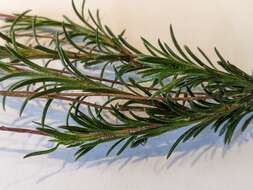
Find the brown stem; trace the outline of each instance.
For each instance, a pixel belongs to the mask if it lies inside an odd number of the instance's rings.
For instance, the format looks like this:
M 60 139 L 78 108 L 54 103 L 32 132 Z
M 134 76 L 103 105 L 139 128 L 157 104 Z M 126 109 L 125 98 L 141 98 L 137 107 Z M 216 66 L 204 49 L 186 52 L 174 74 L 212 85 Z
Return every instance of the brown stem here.
M 28 129 L 22 128 L 16 128 L 10 127 L 12 128 L 8 127 L 2 126 L 0 127 L 0 131 L 14 132 L 17 133 L 27 133 L 36 135 L 49 136 L 48 134 L 41 131 Z
M 52 98 L 61 99 L 63 100 L 68 97 L 85 97 L 98 96 L 96 97 L 103 96 L 111 96 L 118 97 L 124 99 L 144 100 L 164 100 L 164 97 L 151 97 L 132 95 L 119 94 L 111 93 L 52 93 L 46 96 L 42 96 L 39 98 L 44 98 L 48 99 Z M 4 96 L 15 97 L 27 97 L 31 96 L 35 94 L 34 92 L 24 91 L 0 91 L 0 95 Z M 197 96 L 193 97 L 172 97 L 172 100 L 178 101 L 197 100 L 204 100 L 208 98 L 210 98 L 206 96 Z M 69 100 L 71 99 L 67 99 L 65 100 Z
M 44 35 L 36 34 L 36 37 L 41 38 L 46 38 L 53 39 L 57 39 L 55 37 L 48 35 Z M 21 37 L 34 37 L 34 35 L 32 34 L 24 33 L 22 34 L 15 34 L 16 36 Z
M 60 100 L 69 101 L 74 103 L 78 103 L 92 107 L 100 109 L 108 110 L 112 110 L 112 108 L 107 106 L 104 106 L 89 102 L 81 100 L 76 100 L 78 99 L 74 98 L 67 97 L 71 95 L 71 93 L 60 93 L 58 94 L 54 93 L 46 96 L 42 96 L 38 98 L 46 99 L 50 99 L 52 98 Z M 6 91 L 0 91 L 0 95 L 2 96 L 15 97 L 28 97 L 34 95 L 34 93 L 33 92 L 21 91 L 12 92 Z M 119 109 L 122 111 L 126 111 L 131 109 L 132 110 L 143 110 L 147 107 L 129 106 Z M 81 95 L 80 93 L 76 93 L 76 95 Z M 63 96 L 60 94 L 63 94 L 67 96 Z M 75 95 L 73 92 L 72 95 Z M 79 96 L 74 96 L 77 97 Z
M 86 74 L 85 76 L 91 79 L 98 81 L 108 82 L 113 84 L 126 85 L 121 82 L 117 80 L 106 79 L 104 78 L 88 75 Z M 67 74 L 71 75 L 69 74 L 72 74 L 67 71 L 51 68 L 47 68 L 50 70 L 61 73 Z M 158 88 L 152 87 L 143 87 L 144 89 L 156 91 L 156 90 L 160 90 Z M 11 67 L 15 68 L 18 71 L 24 71 L 24 72 L 28 70 L 21 68 L 13 66 Z M 201 92 L 195 92 L 192 94 L 197 95 L 204 95 L 202 96 L 206 95 L 205 93 Z M 133 85 L 129 84 L 127 84 L 127 86 L 131 87 L 135 87 Z M 178 93 L 175 91 L 171 91 L 171 93 Z M 180 94 L 186 94 L 185 92 L 181 92 Z
M 147 126 L 132 128 L 128 128 L 120 130 L 114 133 L 109 134 L 107 133 L 99 133 L 95 134 L 95 139 L 96 138 L 98 138 L 102 140 L 111 140 L 120 138 L 125 137 L 129 137 L 127 136 L 133 135 L 137 133 L 142 133 L 148 130 L 152 129 L 156 129 L 162 126 L 156 125 L 147 125 Z M 91 133 L 90 135 L 93 136 L 94 134 Z M 94 133 L 96 133 L 95 131 Z
M 113 84 L 126 85 L 121 82 L 116 80 L 112 80 L 99 77 L 97 77 L 89 75 L 86 74 L 85 76 L 90 79 L 92 79 L 98 81 L 108 82 Z M 67 71 L 57 69 L 49 68 L 48 68 L 49 70 L 61 73 L 68 74 L 72 74 Z M 12 64 L 12 68 L 16 69 L 16 70 L 21 72 L 21 71 L 25 72 L 28 70 L 18 67 L 17 67 L 13 65 Z M 150 87 L 143 87 L 144 89 L 156 91 L 156 90 L 160 90 L 158 88 Z M 192 94 L 196 95 L 200 95 L 205 96 L 206 94 L 202 92 L 195 92 Z M 133 85 L 129 84 L 127 84 L 127 86 L 131 87 L 135 87 Z M 176 93 L 174 94 L 178 93 L 175 91 L 171 91 L 171 93 Z M 185 95 L 186 93 L 184 92 L 179 93 Z M 180 101 L 180 98 L 179 99 Z
M 118 133 L 109 134 L 101 132 L 94 132 L 86 135 L 87 137 L 89 136 L 93 138 L 98 139 L 105 140 L 114 139 L 137 133 L 145 131 L 151 129 L 155 129 L 161 127 L 159 126 L 154 125 L 150 125 L 148 126 L 133 128 L 126 129 L 116 132 Z M 28 134 L 46 136 L 50 136 L 50 135 L 44 132 L 37 130 L 22 128 L 18 128 L 1 126 L 0 129 L 0 131 L 12 132 L 17 133 Z
M 91 79 L 98 81 L 108 82 L 109 83 L 122 85 L 126 85 L 127 84 L 124 84 L 121 82 L 117 80 L 106 79 L 104 78 L 94 76 L 88 75 L 86 74 L 85 76 Z M 56 69 L 50 68 L 47 69 L 62 73 L 69 74 L 70 74 L 69 72 Z M 143 87 L 144 89 L 151 90 L 159 90 L 158 88 L 150 87 Z M 128 83 L 127 86 L 131 87 L 135 87 L 133 85 L 129 84 Z
M 0 13 L 0 17 L 4 19 L 15 19 L 16 17 L 17 16 L 6 14 Z

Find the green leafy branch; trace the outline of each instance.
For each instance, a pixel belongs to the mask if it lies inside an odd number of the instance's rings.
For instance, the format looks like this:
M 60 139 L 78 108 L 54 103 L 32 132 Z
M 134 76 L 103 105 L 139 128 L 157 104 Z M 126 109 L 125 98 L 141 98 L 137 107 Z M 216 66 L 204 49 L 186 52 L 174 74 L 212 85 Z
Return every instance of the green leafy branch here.
M 49 136 L 56 145 L 51 149 L 28 154 L 26 157 L 50 153 L 62 146 L 69 148 L 77 147 L 78 149 L 75 155 L 77 159 L 84 155 L 99 145 L 108 142 L 114 142 L 106 155 L 110 154 L 114 149 L 118 147 L 117 155 L 121 154 L 127 147 L 133 148 L 145 144 L 151 138 L 181 128 L 187 128 L 184 132 L 169 149 L 167 156 L 168 158 L 178 145 L 199 136 L 207 128 L 212 128 L 214 133 L 224 137 L 224 144 L 230 143 L 236 130 L 245 131 L 253 119 L 253 77 L 248 74 L 226 60 L 216 48 L 217 61 L 213 62 L 202 49 L 197 48 L 198 54 L 186 46 L 181 46 L 176 38 L 172 27 L 170 27 L 171 41 L 174 47 L 158 39 L 156 45 L 152 44 L 147 39 L 141 38 L 145 52 L 136 48 L 128 42 L 125 36 L 125 30 L 119 34 L 115 34 L 108 26 L 103 24 L 98 10 L 95 14 L 88 10 L 89 22 L 85 17 L 84 1 L 80 12 L 72 0 L 72 7 L 81 23 L 77 23 L 64 15 L 64 21 L 59 21 L 44 17 L 28 15 L 29 10 L 21 14 L 11 15 L 0 14 L 7 24 L 1 28 L 0 36 L 5 42 L 0 48 L 0 67 L 1 75 L 0 82 L 9 84 L 6 88 L 0 92 L 3 97 L 3 107 L 5 108 L 7 97 L 22 97 L 26 99 L 20 109 L 20 116 L 24 112 L 27 105 L 31 100 L 39 98 L 46 99 L 39 127 L 35 130 L 21 129 L 2 127 L 0 130 L 43 135 Z M 71 104 L 66 112 L 66 122 L 60 126 L 48 126 L 46 120 L 46 114 L 55 99 L 66 101 Z M 103 102 L 99 105 L 86 99 L 91 96 L 100 97 Z M 93 74 L 90 69 L 96 69 L 98 74 Z

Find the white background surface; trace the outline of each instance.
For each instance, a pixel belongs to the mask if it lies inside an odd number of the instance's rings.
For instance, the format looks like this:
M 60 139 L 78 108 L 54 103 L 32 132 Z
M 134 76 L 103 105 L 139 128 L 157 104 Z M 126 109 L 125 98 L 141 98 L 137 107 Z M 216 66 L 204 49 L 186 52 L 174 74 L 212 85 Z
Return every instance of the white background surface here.
M 86 189 L 93 190 L 102 189 L 109 190 L 124 189 L 139 190 L 170 189 L 205 190 L 219 189 L 223 190 L 252 189 L 252 176 L 253 166 L 252 162 L 253 152 L 253 145 L 251 128 L 245 134 L 237 138 L 231 146 L 225 148 L 222 144 L 222 140 L 213 135 L 204 135 L 193 142 L 180 146 L 170 160 L 166 160 L 164 156 L 170 145 L 178 134 L 177 132 L 153 140 L 144 148 L 128 151 L 120 157 L 104 158 L 105 146 L 100 147 L 79 161 L 74 163 L 73 151 L 63 149 L 49 155 L 24 160 L 21 156 L 35 150 L 45 149 L 50 146 L 45 138 L 6 133 L 0 133 L 0 189 L 24 190 L 35 189 L 61 190 L 70 189 Z M 200 46 L 213 57 L 213 47 L 217 46 L 232 63 L 250 73 L 253 68 L 252 58 L 253 28 L 252 18 L 253 14 L 253 0 L 211 0 L 190 0 L 186 1 L 180 0 L 127 0 L 88 0 L 87 6 L 92 9 L 99 8 L 102 14 L 103 20 L 117 32 L 127 27 L 127 38 L 137 46 L 141 47 L 139 36 L 143 36 L 153 41 L 160 37 L 164 40 L 169 40 L 168 28 L 171 22 L 180 41 L 192 47 Z M 60 18 L 62 14 L 73 16 L 69 0 L 54 1 L 50 0 L 37 1 L 31 0 L 0 0 L 0 12 L 6 13 L 19 12 L 29 9 L 34 9 L 33 13 L 55 18 Z M 42 102 L 32 102 L 22 118 L 18 118 L 18 109 L 21 104 L 20 99 L 9 99 L 6 113 L 0 109 L 0 125 L 12 127 L 34 127 L 31 121 L 38 121 L 41 113 Z M 62 104 L 56 104 L 50 112 L 49 121 L 57 124 L 63 121 Z

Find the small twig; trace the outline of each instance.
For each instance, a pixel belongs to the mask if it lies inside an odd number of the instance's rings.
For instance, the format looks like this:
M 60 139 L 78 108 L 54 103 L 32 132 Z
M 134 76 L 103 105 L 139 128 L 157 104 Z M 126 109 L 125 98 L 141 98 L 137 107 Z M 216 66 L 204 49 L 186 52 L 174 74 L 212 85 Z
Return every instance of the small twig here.
M 37 130 L 28 129 L 24 128 L 19 128 L 9 127 L 1 126 L 0 129 L 0 131 L 12 132 L 17 133 L 28 134 L 37 135 L 46 136 L 50 136 L 50 135 L 44 132 Z M 122 134 L 133 134 L 142 132 L 146 130 L 159 128 L 161 126 L 152 125 L 147 126 L 134 128 L 125 129 L 120 131 L 120 136 L 122 136 Z M 91 136 L 95 135 L 102 140 L 107 140 L 116 138 L 120 137 L 116 134 L 107 134 L 102 132 L 98 133 L 96 132 L 92 132 L 94 133 L 87 134 L 87 136 Z
M 62 93 L 58 94 L 54 93 L 56 94 L 51 94 L 46 96 L 42 96 L 38 98 L 47 99 L 54 98 L 60 100 L 69 101 L 74 103 L 78 103 L 92 107 L 100 109 L 108 110 L 112 110 L 112 108 L 107 106 L 104 106 L 89 102 L 81 100 L 77 100 L 76 98 L 72 98 L 65 96 L 61 96 Z M 8 91 L 0 91 L 0 95 L 2 96 L 15 97 L 28 97 L 33 95 L 35 93 L 23 91 L 10 92 Z M 122 111 L 133 110 L 143 110 L 148 107 L 132 106 L 126 106 L 128 107 L 120 108 L 118 109 Z M 70 93 L 63 93 L 66 95 L 70 95 Z M 78 97 L 77 95 L 76 97 Z
M 36 37 L 41 38 L 46 38 L 53 39 L 57 39 L 55 37 L 48 35 L 43 35 L 37 34 Z M 32 34 L 25 34 L 27 33 L 19 34 L 18 33 L 14 35 L 17 35 L 15 36 L 22 37 L 34 37 L 34 35 Z
M 16 17 L 17 16 L 6 14 L 0 13 L 0 18 L 9 19 L 15 19 Z
M 89 75 L 85 74 L 85 76 L 89 78 L 97 81 L 101 81 L 110 83 L 115 84 L 123 85 L 123 86 L 127 84 L 124 84 L 121 82 L 117 80 L 113 80 L 99 77 Z M 70 74 L 69 72 L 56 69 L 51 68 L 47 68 L 50 70 L 62 73 L 69 74 Z M 151 90 L 159 90 L 158 88 L 150 87 L 143 87 L 144 89 Z M 127 86 L 132 87 L 134 87 L 134 85 L 128 84 L 127 85 Z
M 117 80 L 106 79 L 104 78 L 93 76 L 85 74 L 85 76 L 91 79 L 98 81 L 108 82 L 113 84 L 126 85 L 121 82 Z M 48 68 L 49 70 L 57 72 L 66 74 L 70 75 L 72 74 L 67 71 L 51 68 Z M 160 89 L 153 87 L 143 87 L 144 89 L 156 91 Z M 28 70 L 22 68 L 16 67 L 12 65 L 13 69 L 14 68 L 18 71 L 22 71 L 24 72 Z M 202 96 L 206 95 L 205 93 L 201 92 L 195 92 L 192 94 L 197 95 L 204 95 Z M 127 84 L 127 86 L 131 87 L 135 87 L 135 86 L 131 84 Z M 175 93 L 176 94 L 177 92 L 172 90 L 171 93 Z M 186 94 L 186 92 L 180 92 L 180 94 Z
M 48 134 L 41 131 L 28 129 L 21 128 L 17 128 L 9 127 L 1 126 L 0 129 L 0 131 L 14 132 L 17 133 L 27 133 L 35 135 L 49 136 Z
M 63 100 L 68 97 L 79 97 L 104 96 L 111 96 L 118 97 L 124 99 L 144 100 L 163 100 L 166 98 L 158 96 L 156 97 L 151 97 L 132 95 L 119 94 L 111 93 L 52 93 L 46 96 L 42 96 L 39 98 L 45 98 L 49 99 L 50 98 L 63 99 Z M 4 96 L 15 97 L 27 97 L 31 96 L 35 94 L 34 92 L 24 91 L 0 91 L 0 95 Z M 204 100 L 209 98 L 211 97 L 205 96 L 196 96 L 194 97 L 172 97 L 171 99 L 176 101 L 195 100 Z

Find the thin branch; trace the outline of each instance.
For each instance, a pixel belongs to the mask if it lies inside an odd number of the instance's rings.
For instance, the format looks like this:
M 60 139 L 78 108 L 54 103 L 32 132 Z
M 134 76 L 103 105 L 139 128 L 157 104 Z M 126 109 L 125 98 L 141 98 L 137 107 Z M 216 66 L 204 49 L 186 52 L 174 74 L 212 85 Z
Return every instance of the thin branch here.
M 5 19 L 15 19 L 16 17 L 17 16 L 6 14 L 0 13 L 0 18 Z
M 15 34 L 16 36 L 21 37 L 32 37 L 33 39 L 34 35 L 29 33 L 27 33 L 17 34 L 19 33 Z M 36 37 L 40 38 L 44 38 L 55 39 L 56 41 L 56 38 L 52 36 L 48 35 L 44 35 L 36 34 Z
M 101 96 L 118 97 L 124 99 L 144 100 L 163 100 L 166 98 L 162 97 L 151 97 L 132 95 L 119 94 L 111 93 L 52 93 L 46 96 L 42 96 L 39 98 L 44 98 L 51 99 L 49 98 L 63 99 L 63 100 L 68 97 L 86 97 L 97 96 L 97 97 Z M 24 91 L 0 91 L 0 95 L 4 96 L 15 97 L 27 97 L 31 96 L 35 94 L 34 92 Z M 173 97 L 170 99 L 177 101 L 185 101 L 200 100 L 204 100 L 209 98 L 211 97 L 205 96 L 197 96 L 193 97 Z
M 113 84 L 117 84 L 125 86 L 126 85 L 130 87 L 135 87 L 134 85 L 130 84 L 124 84 L 121 82 L 117 80 L 113 80 L 99 77 L 94 76 L 85 74 L 85 76 L 91 79 L 98 81 L 108 82 Z M 51 68 L 48 68 L 49 70 L 57 72 L 71 75 L 72 74 L 67 71 Z M 13 65 L 12 64 L 12 68 L 16 69 L 18 71 L 22 71 L 26 72 L 28 70 L 18 67 L 17 67 Z M 147 90 L 151 90 L 156 91 L 160 89 L 153 87 L 152 87 L 142 87 Z M 202 92 L 193 92 L 194 95 L 201 95 L 205 96 L 206 94 Z M 184 95 L 187 93 L 185 92 L 181 92 L 179 93 Z M 177 92 L 172 90 L 171 93 L 177 93 Z
M 96 133 L 98 132 L 93 132 L 86 135 L 88 136 L 96 136 L 100 139 L 102 140 L 106 140 L 118 138 L 125 135 L 133 134 L 138 133 L 151 129 L 156 129 L 160 127 L 161 126 L 153 125 L 148 125 L 148 126 L 133 128 L 129 128 L 121 130 L 119 134 L 115 133 L 116 134 L 109 134 L 102 132 Z M 18 128 L 1 126 L 0 129 L 0 131 L 12 132 L 16 133 L 27 134 L 37 135 L 46 136 L 51 136 L 46 133 L 38 130 L 37 130 L 22 128 Z
M 67 96 L 61 96 L 62 92 L 58 94 L 54 93 L 46 96 L 42 96 L 38 98 L 45 99 L 50 99 L 52 98 L 60 100 L 69 101 L 73 103 L 79 103 L 88 106 L 100 109 L 109 110 L 113 110 L 112 108 L 108 106 L 104 106 L 89 102 L 81 100 L 78 100 L 75 98 L 66 97 L 70 95 L 70 93 L 63 93 Z M 28 97 L 34 95 L 34 93 L 33 92 L 21 91 L 12 92 L 6 91 L 0 91 L 0 95 L 2 96 L 15 97 Z M 134 106 L 126 106 L 118 109 L 122 111 L 135 110 L 143 110 L 147 108 L 148 107 Z M 77 97 L 79 96 L 74 96 Z M 77 93 L 76 95 L 78 95 Z
M 10 127 L 12 128 L 8 127 L 2 126 L 0 127 L 0 131 L 14 132 L 17 133 L 27 133 L 35 135 L 49 136 L 48 134 L 41 131 L 28 129 L 22 128 L 16 128 Z

